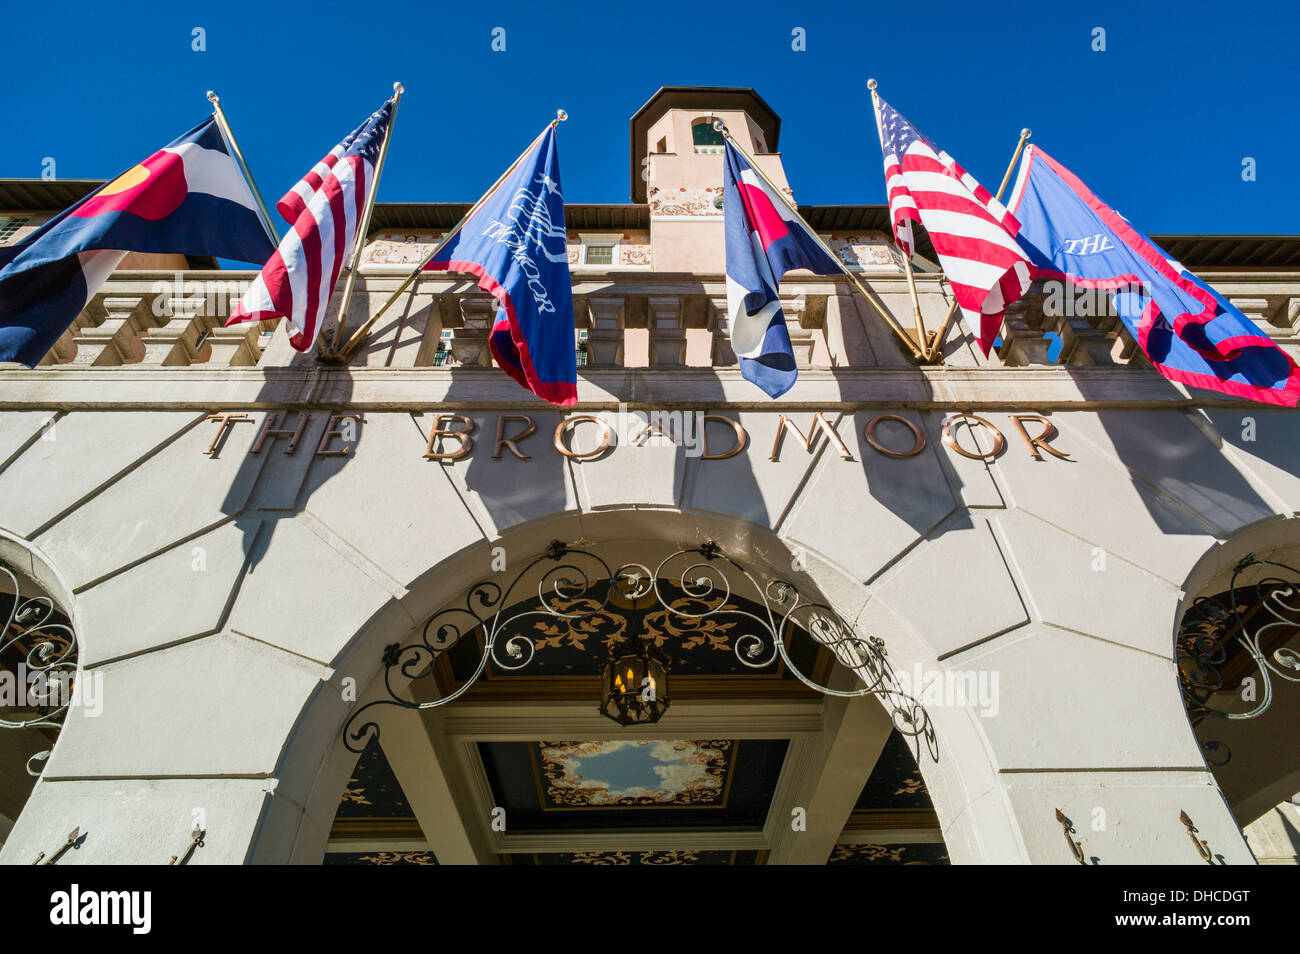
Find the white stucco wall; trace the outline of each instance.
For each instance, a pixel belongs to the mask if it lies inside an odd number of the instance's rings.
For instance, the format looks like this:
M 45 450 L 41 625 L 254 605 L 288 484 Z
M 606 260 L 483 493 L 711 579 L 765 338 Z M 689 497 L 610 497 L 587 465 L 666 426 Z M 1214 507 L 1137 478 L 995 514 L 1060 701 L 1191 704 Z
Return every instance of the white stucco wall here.
M 198 809 L 210 834 L 193 863 L 317 860 L 347 772 L 337 734 L 354 704 L 341 698 L 344 678 L 371 685 L 383 651 L 485 570 L 497 542 L 519 557 L 537 554 L 551 538 L 670 543 L 714 538 L 753 567 L 819 589 L 860 632 L 884 637 L 895 668 L 997 672 L 997 716 L 981 716 L 977 707 L 930 706 L 940 756 L 921 763 L 954 862 L 1071 862 L 1055 809 L 1073 819 L 1086 854 L 1103 862 L 1198 863 L 1178 814 L 1185 810 L 1225 862 L 1250 863 L 1251 856 L 1203 760 L 1183 712 L 1171 653 L 1182 584 L 1205 554 L 1246 527 L 1292 513 L 1300 502 L 1293 458 L 1300 436 L 1289 412 L 1256 409 L 1258 441 L 1240 441 L 1242 410 L 1147 408 L 1049 411 L 1069 460 L 1031 458 L 1005 410 L 978 410 L 1005 434 L 1008 446 L 991 465 L 956 455 L 942 443 L 943 410 L 882 406 L 827 411 L 853 458 L 846 461 L 822 438 L 809 454 L 787 433 L 777 462 L 770 459 L 779 411 L 723 409 L 749 432 L 747 449 L 729 460 L 700 460 L 675 447 L 618 446 L 598 461 L 567 461 L 550 444 L 559 412 L 531 409 L 538 431 L 521 446 L 533 460 L 490 457 L 499 407 L 461 408 L 478 422 L 474 452 L 451 464 L 422 458 L 434 413 L 368 408 L 348 458 L 313 456 L 329 415 L 314 409 L 299 450 L 288 457 L 283 439 L 249 454 L 267 411 L 249 407 L 215 455 L 205 454 L 217 425 L 184 410 L 28 410 L 0 415 L 0 524 L 64 579 L 85 666 L 102 675 L 105 705 L 98 718 L 74 711 L 0 858 L 21 864 L 80 827 L 86 840 L 62 862 L 161 862 L 184 848 Z M 929 446 L 913 458 L 888 458 L 865 444 L 864 423 L 882 411 L 904 414 L 926 432 Z M 807 434 L 814 410 L 784 409 Z

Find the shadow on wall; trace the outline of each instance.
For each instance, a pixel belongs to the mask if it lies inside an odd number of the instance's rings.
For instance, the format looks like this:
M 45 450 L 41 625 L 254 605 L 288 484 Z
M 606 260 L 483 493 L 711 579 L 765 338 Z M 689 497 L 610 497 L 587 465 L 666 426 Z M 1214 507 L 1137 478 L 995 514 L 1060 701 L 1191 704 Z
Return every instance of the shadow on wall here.
M 309 354 L 294 353 L 287 369 L 312 373 L 305 401 L 323 401 L 330 409 L 282 408 L 213 420 L 204 425 L 215 429 L 211 457 L 243 453 L 243 458 L 220 507 L 225 514 L 232 515 L 243 536 L 243 549 L 251 575 L 271 547 L 280 521 L 300 515 L 312 495 L 354 461 L 365 432 L 364 416 L 351 411 L 348 406 L 352 391 L 351 377 L 314 362 L 315 349 Z M 269 379 L 257 400 L 271 405 L 286 403 L 284 386 Z M 309 581 L 312 567 L 302 564 L 303 581 L 283 580 L 284 586 Z M 273 333 L 284 336 L 283 321 Z
M 1225 438 L 1243 431 L 1243 419 L 1262 414 L 1270 416 L 1291 413 L 1241 401 L 1240 408 L 1100 410 L 1096 412 L 1097 429 L 1077 435 L 1098 451 L 1111 454 L 1127 469 L 1130 481 L 1156 525 L 1166 534 L 1211 534 L 1222 539 L 1242 526 L 1274 515 L 1274 511 L 1221 449 Z M 1067 368 L 1085 400 L 1113 400 L 1098 377 Z M 1143 382 L 1172 403 L 1185 401 L 1184 394 L 1153 370 L 1142 373 L 1149 379 Z M 1252 454 L 1265 447 L 1290 467 L 1300 462 L 1294 443 L 1286 448 L 1282 440 L 1251 445 Z M 1190 395 L 1218 402 L 1224 400 L 1223 395 L 1192 389 Z M 1274 436 L 1282 437 L 1280 426 Z
M 428 467 L 440 470 L 470 508 L 489 540 L 505 529 L 554 515 L 576 512 L 577 505 L 566 462 L 552 444 L 552 434 L 566 414 L 538 398 L 533 407 L 493 413 L 467 412 L 440 419 L 444 429 L 464 431 L 472 424 L 472 447 L 460 458 L 442 458 L 430 461 Z M 469 401 L 482 396 L 486 388 L 496 388 L 506 395 L 516 387 L 519 399 L 528 400 L 528 394 L 495 366 L 452 368 L 448 402 Z M 441 454 L 458 454 L 470 446 L 457 437 L 443 436 L 434 450 Z M 440 409 L 425 411 L 418 423 L 426 441 L 439 423 Z M 593 443 L 590 424 L 574 438 Z M 617 450 L 613 447 L 600 456 L 607 457 Z

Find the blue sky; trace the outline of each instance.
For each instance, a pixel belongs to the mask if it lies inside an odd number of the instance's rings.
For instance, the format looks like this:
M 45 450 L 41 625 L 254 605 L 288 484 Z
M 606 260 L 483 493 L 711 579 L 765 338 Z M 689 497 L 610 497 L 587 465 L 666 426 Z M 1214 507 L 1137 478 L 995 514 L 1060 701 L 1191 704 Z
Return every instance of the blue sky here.
M 0 177 L 37 177 L 48 155 L 62 178 L 106 178 L 129 167 L 206 117 L 205 91 L 217 90 L 269 205 L 385 98 L 395 78 L 406 85 L 380 201 L 472 201 L 562 106 L 572 119 L 561 127 L 560 154 L 568 202 L 628 202 L 628 117 L 661 85 L 751 85 L 783 116 L 780 149 L 797 199 L 808 204 L 880 203 L 885 196 L 866 79 L 875 75 L 886 98 L 993 190 L 1021 128 L 1148 233 L 1300 233 L 1300 101 L 1293 72 L 1299 13 L 1291 3 L 1018 3 L 836 4 L 660 2 L 439 4 L 166 4 L 98 5 L 77 11 L 5 0 L 1 13 L 10 42 L 0 112 L 11 135 L 0 162 Z M 493 27 L 506 29 L 506 53 L 491 51 Z M 806 29 L 807 51 L 791 50 L 793 28 Z M 206 52 L 191 50 L 193 27 L 206 30 Z M 1256 159 L 1257 181 L 1242 181 L 1242 160 Z M 1106 52 L 1091 50 L 1095 26 L 1106 30 Z

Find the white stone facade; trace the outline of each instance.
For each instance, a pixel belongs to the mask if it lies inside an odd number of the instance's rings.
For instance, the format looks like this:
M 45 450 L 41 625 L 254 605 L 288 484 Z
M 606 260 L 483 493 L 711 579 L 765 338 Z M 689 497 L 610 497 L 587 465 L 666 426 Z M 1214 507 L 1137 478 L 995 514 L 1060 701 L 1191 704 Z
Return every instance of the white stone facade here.
M 440 275 L 417 284 L 402 315 L 383 322 L 350 368 L 321 367 L 251 327 L 226 331 L 207 306 L 160 317 L 152 307 L 170 273 L 119 272 L 46 367 L 0 370 L 0 558 L 29 576 L 71 616 L 84 669 L 102 677 L 103 712 L 71 711 L 29 800 L 0 848 L 0 861 L 21 864 L 60 845 L 75 826 L 86 839 L 59 863 L 162 863 L 185 847 L 197 817 L 207 833 L 190 863 L 318 863 L 341 792 L 354 761 L 339 735 L 352 711 L 382 690 L 382 653 L 489 570 L 495 546 L 517 561 L 535 556 L 553 539 L 589 541 L 630 560 L 714 539 L 761 576 L 789 578 L 824 598 L 861 633 L 881 637 L 898 672 L 997 674 L 996 713 L 978 704 L 928 704 L 939 755 L 920 764 L 954 863 L 1075 863 L 1056 811 L 1072 820 L 1084 856 L 1105 863 L 1201 864 L 1179 813 L 1225 864 L 1254 863 L 1239 827 L 1298 790 L 1293 727 L 1274 760 L 1225 798 L 1187 721 L 1174 659 L 1174 638 L 1185 604 L 1249 551 L 1285 562 L 1300 545 L 1300 420 L 1294 412 L 1190 393 L 1145 369 L 1117 330 L 1059 322 L 1064 358 L 1046 360 L 1040 305 L 1011 318 L 1001 352 L 986 361 L 955 326 L 941 367 L 916 368 L 842 280 L 792 276 L 782 288 L 803 367 L 797 387 L 772 403 L 739 376 L 718 326 L 721 275 L 574 273 L 580 326 L 590 328 L 592 365 L 579 371 L 579 407 L 562 413 L 532 398 L 496 369 L 428 359 L 444 327 L 470 337 L 477 297 L 466 282 Z M 384 726 L 398 777 L 418 763 L 444 766 L 407 795 L 454 819 L 438 837 L 440 861 L 487 861 L 499 839 L 445 770 L 452 740 L 488 730 L 501 711 L 455 704 L 440 713 L 444 734 Z M 737 421 L 748 438 L 735 456 L 705 460 L 680 443 L 640 447 L 619 431 L 620 413 L 708 412 L 712 456 L 731 446 Z M 1258 319 L 1291 350 L 1300 274 L 1207 274 L 1226 295 L 1259 302 Z M 811 739 L 844 722 L 838 745 L 881 736 L 879 708 L 872 699 L 788 710 Z M 646 738 L 687 737 L 704 727 L 730 726 L 738 739 L 765 712 L 684 701 Z M 616 433 L 609 451 L 584 461 L 557 452 L 552 435 L 571 416 L 601 415 Z M 472 418 L 474 447 L 458 460 L 426 457 L 440 414 Z M 590 707 L 553 704 L 534 713 L 551 731 L 611 732 Z M 360 279 L 352 328 L 397 285 L 395 266 L 375 266 Z M 756 840 L 776 861 L 825 861 L 772 822 Z M 787 781 L 789 803 L 833 806 L 834 794 L 812 775 Z M 919 275 L 922 309 L 936 326 L 947 305 L 938 275 Z M 896 315 L 911 312 L 905 283 L 898 273 L 871 281 Z M 494 457 L 499 416 L 509 437 L 530 417 L 536 432 Z M 1037 451 L 1019 431 L 1037 437 L 1050 420 L 1059 457 Z M 573 450 L 592 450 L 599 428 L 587 422 L 572 431 Z M 978 414 L 1005 439 L 995 452 L 992 432 L 961 415 Z M 821 413 L 848 453 L 815 426 Z M 196 281 L 249 277 L 188 273 Z

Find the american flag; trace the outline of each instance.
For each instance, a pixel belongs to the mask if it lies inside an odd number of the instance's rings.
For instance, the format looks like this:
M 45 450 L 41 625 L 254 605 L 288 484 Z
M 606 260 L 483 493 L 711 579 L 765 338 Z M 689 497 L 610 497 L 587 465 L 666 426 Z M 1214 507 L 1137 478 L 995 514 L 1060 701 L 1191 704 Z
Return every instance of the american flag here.
M 311 169 L 276 206 L 291 227 L 225 324 L 286 317 L 292 346 L 301 353 L 311 350 L 343 264 L 350 257 L 367 197 L 374 184 L 375 166 L 389 126 L 394 101 L 389 100 Z
M 1015 240 L 1020 224 L 993 196 L 947 154 L 923 136 L 907 119 L 879 98 L 879 111 L 884 169 L 895 239 L 909 257 L 915 254 L 913 222 L 921 222 L 927 232 L 950 283 L 967 326 L 977 335 L 984 354 L 988 354 L 999 331 L 1006 307 L 1026 293 L 1032 277 L 1028 259 Z

